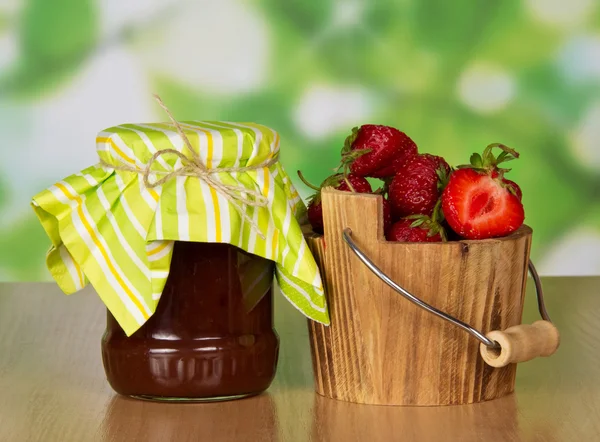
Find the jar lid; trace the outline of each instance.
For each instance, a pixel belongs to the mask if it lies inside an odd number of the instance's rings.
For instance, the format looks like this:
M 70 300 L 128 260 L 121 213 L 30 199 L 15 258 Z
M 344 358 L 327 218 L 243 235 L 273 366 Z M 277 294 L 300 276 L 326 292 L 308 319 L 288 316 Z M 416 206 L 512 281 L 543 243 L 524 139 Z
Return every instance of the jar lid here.
M 168 276 L 174 241 L 226 243 L 275 262 L 277 279 L 282 292 L 300 311 L 313 320 L 328 324 L 329 318 L 319 270 L 304 239 L 298 219 L 305 216 L 305 207 L 278 159 L 280 137 L 273 129 L 253 123 L 207 122 L 190 121 L 178 123 L 126 124 L 100 131 L 96 141 L 100 163 L 64 179 L 34 197 L 32 206 L 52 242 L 47 258 L 47 266 L 60 287 L 67 294 L 76 292 L 90 282 L 127 334 L 131 335 L 154 313 Z

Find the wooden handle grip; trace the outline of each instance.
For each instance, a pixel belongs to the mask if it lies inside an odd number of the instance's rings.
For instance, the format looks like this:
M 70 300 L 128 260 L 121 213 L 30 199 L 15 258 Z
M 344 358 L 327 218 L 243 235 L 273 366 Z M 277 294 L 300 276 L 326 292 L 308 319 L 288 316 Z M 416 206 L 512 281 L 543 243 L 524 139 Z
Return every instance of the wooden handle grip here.
M 491 366 L 496 368 L 503 367 L 512 363 L 526 362 L 538 357 L 546 357 L 555 353 L 560 343 L 560 336 L 557 328 L 549 321 L 539 320 L 530 325 L 520 325 L 511 327 L 504 331 L 493 331 L 485 335 L 490 339 L 495 341 L 502 347 L 499 349 L 491 349 L 482 344 L 480 346 L 480 353 L 486 363 Z

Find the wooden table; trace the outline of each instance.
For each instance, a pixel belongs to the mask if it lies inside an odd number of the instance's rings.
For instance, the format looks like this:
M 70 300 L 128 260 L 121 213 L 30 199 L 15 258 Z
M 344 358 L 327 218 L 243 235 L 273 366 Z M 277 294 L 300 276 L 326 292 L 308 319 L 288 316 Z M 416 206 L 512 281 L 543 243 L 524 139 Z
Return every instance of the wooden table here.
M 314 394 L 306 325 L 303 317 L 280 296 L 277 300 L 277 324 L 282 346 L 279 368 L 275 382 L 266 394 L 245 400 L 210 404 L 162 404 L 138 401 L 114 395 L 105 380 L 98 344 L 104 327 L 104 307 L 91 289 L 67 298 L 52 284 L 0 284 L 0 442 L 169 441 L 252 441 L 331 441 L 338 442 L 441 441 L 574 441 L 591 442 L 600 440 L 600 278 L 551 278 L 544 280 L 549 311 L 562 333 L 562 346 L 554 357 L 522 364 L 519 369 L 516 395 L 478 405 L 431 408 L 409 408 L 356 405 L 323 398 Z M 531 322 L 537 318 L 533 293 L 530 289 L 524 319 Z

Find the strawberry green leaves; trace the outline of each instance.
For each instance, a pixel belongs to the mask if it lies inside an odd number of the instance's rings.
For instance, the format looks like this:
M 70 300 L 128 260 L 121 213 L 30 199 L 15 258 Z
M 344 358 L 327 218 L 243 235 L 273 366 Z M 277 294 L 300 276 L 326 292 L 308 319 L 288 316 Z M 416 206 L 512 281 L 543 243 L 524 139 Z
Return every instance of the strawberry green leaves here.
M 495 172 L 501 175 L 511 171 L 510 169 L 500 168 L 499 165 L 519 158 L 519 153 L 515 150 L 501 143 L 493 143 L 488 145 L 482 154 L 477 153 L 473 153 L 470 158 L 470 164 L 462 165 L 457 168 L 461 169 L 470 168 L 483 173 L 491 173 Z M 499 148 L 503 151 L 496 157 L 493 152 L 493 148 Z

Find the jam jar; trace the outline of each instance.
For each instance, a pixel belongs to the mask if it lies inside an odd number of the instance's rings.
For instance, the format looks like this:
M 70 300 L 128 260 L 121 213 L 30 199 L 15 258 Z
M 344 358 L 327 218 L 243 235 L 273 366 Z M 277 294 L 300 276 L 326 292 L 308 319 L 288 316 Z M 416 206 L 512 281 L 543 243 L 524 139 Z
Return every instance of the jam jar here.
M 279 340 L 273 326 L 272 285 L 274 265 L 272 261 L 247 253 L 236 247 L 228 244 L 185 242 L 175 242 L 169 275 L 155 312 L 145 324 L 128 338 L 109 311 L 106 330 L 102 339 L 102 357 L 108 381 L 117 393 L 144 399 L 171 401 L 211 401 L 233 399 L 257 394 L 267 389 L 274 378 L 278 358 Z M 250 292 L 260 301 L 252 301 Z

